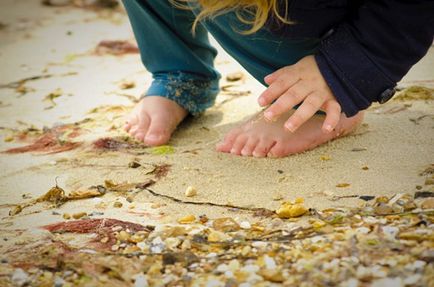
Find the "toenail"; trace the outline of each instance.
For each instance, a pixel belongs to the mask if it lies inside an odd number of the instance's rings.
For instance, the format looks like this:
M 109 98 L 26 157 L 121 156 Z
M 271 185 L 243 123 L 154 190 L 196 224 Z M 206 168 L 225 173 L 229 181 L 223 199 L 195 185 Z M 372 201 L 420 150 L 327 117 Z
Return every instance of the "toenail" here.
M 146 138 L 148 140 L 159 140 L 160 136 L 151 134 L 152 135 L 147 135 Z

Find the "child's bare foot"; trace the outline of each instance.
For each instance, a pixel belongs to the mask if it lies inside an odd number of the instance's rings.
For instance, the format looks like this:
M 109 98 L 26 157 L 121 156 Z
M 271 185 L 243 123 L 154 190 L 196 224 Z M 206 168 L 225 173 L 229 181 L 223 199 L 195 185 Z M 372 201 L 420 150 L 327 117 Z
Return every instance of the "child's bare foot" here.
M 181 121 L 187 116 L 188 112 L 183 108 L 173 101 L 159 96 L 147 96 L 142 99 L 135 107 L 129 116 L 126 124 L 124 128 L 131 136 L 140 141 L 142 141 L 146 144 L 152 146 L 156 146 L 164 144 L 168 142 L 173 132 Z
M 312 149 L 326 142 L 338 137 L 346 135 L 357 127 L 363 121 L 363 112 L 358 113 L 356 116 L 349 118 L 342 114 L 339 123 L 334 131 L 326 134 L 322 129 L 324 116 L 319 115 L 315 115 L 304 124 L 294 133 L 292 133 L 284 128 L 284 123 L 293 112 L 293 110 L 283 115 L 275 122 L 270 122 L 264 119 L 262 111 L 246 123 L 230 131 L 222 142 L 217 145 L 217 150 L 223 152 L 246 156 L 265 157 L 282 157 Z

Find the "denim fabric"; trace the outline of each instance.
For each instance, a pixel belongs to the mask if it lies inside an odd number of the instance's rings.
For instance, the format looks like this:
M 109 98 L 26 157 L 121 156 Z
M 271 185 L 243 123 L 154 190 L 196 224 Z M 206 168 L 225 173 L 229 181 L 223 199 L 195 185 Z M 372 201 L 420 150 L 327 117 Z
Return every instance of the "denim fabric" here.
M 282 35 L 278 35 L 265 27 L 253 35 L 245 35 L 238 33 L 249 28 L 238 21 L 234 13 L 227 13 L 211 20 L 207 20 L 198 25 L 194 35 L 190 32 L 195 16 L 193 11 L 174 8 L 168 1 L 156 0 L 146 1 L 134 0 L 125 0 L 124 4 L 128 13 L 140 50 L 142 60 L 146 68 L 153 74 L 154 80 L 145 96 L 157 95 L 163 96 L 176 102 L 195 116 L 214 104 L 218 91 L 218 83 L 220 75 L 214 68 L 213 62 L 217 51 L 209 44 L 208 35 L 208 30 L 228 53 L 236 59 L 252 76 L 265 85 L 263 78 L 270 73 L 284 66 L 293 64 L 306 55 L 314 54 L 318 46 L 320 39 L 316 38 L 296 39 L 292 40 Z
M 314 54 L 320 70 L 346 115 L 352 116 L 376 101 L 384 102 L 396 84 L 408 71 L 411 67 L 425 55 L 433 41 L 434 29 L 434 0 L 289 0 L 289 19 L 295 21 L 294 25 L 283 25 L 271 18 L 261 30 L 251 35 L 245 35 L 238 33 L 249 28 L 238 20 L 233 12 L 226 13 L 198 25 L 195 35 L 190 32 L 195 16 L 196 9 L 179 9 L 172 6 L 168 0 L 123 0 L 138 43 L 144 65 L 154 76 L 154 81 L 145 95 L 159 95 L 174 100 L 193 114 L 199 114 L 212 105 L 218 92 L 219 73 L 214 69 L 213 62 L 217 52 L 209 43 L 208 32 L 254 77 L 264 85 L 263 78 L 278 69 L 295 63 L 306 55 Z

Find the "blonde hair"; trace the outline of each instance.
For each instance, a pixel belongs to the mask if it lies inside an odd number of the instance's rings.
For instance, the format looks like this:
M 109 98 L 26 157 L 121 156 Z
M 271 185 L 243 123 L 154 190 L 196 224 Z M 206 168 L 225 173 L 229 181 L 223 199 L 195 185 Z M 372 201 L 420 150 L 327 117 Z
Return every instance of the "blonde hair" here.
M 287 24 L 292 24 L 293 22 L 287 19 L 287 15 L 288 5 L 287 0 L 242 0 L 238 1 L 234 0 L 170 0 L 176 7 L 184 9 L 191 9 L 188 3 L 195 3 L 199 4 L 200 11 L 193 24 L 192 30 L 194 31 L 199 21 L 206 19 L 211 19 L 227 12 L 234 11 L 239 21 L 250 26 L 250 29 L 242 31 L 237 31 L 243 34 L 252 34 L 256 32 L 264 26 L 270 16 L 273 16 L 282 23 Z M 284 11 L 283 16 L 280 11 L 279 2 L 284 2 Z

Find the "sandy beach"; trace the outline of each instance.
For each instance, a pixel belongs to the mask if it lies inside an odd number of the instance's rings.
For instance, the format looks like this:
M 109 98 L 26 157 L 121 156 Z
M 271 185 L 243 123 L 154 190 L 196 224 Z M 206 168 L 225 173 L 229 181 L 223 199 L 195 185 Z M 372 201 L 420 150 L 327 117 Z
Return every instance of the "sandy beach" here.
M 8 257 L 16 252 L 18 246 L 30 247 L 39 237 L 44 239 L 47 233 L 35 231 L 44 225 L 68 221 L 66 215 L 85 213 L 76 220 L 110 218 L 155 227 L 176 224 L 183 216 L 194 215 L 197 224 L 201 215 L 211 219 L 230 217 L 236 221 L 264 226 L 279 218 L 272 214 L 285 202 L 303 198 L 303 206 L 310 210 L 310 215 L 280 221 L 305 227 L 315 217 L 313 211 L 363 208 L 374 203 L 376 198 L 408 194 L 416 203 L 412 211 L 422 211 L 432 221 L 431 207 L 423 202 L 432 199 L 434 150 L 434 46 L 398 85 L 402 92 L 384 105 L 375 104 L 367 111 L 364 124 L 351 135 L 328 143 L 314 150 L 280 159 L 241 157 L 215 152 L 215 144 L 233 127 L 245 121 L 261 110 L 255 100 L 264 89 L 219 47 L 216 66 L 222 75 L 222 90 L 215 105 L 199 117 L 189 118 L 180 126 L 167 146 L 160 148 L 150 148 L 128 139 L 122 128 L 125 116 L 150 83 L 151 76 L 142 65 L 126 15 L 121 8 L 109 9 L 41 5 L 40 1 L 4 0 L 0 5 L 0 151 L 0 225 L 2 262 L 0 274 L 0 282 L 13 286 L 26 286 L 12 278 L 19 266 L 34 281 L 33 273 Z M 427 237 L 418 241 L 422 252 L 431 252 L 423 268 L 409 272 L 421 276 L 413 285 L 406 285 L 403 278 L 397 286 L 428 286 L 433 283 L 433 223 L 428 221 L 424 226 Z M 58 201 L 36 200 L 56 185 L 66 193 L 105 190 L 102 194 Z M 285 280 L 272 280 L 263 273 L 252 285 L 284 284 Z M 144 286 L 131 278 L 130 282 L 105 281 L 106 286 Z M 150 286 L 183 286 L 149 279 L 144 272 Z M 56 142 L 36 147 L 35 142 L 43 136 Z M 355 285 L 342 286 L 371 286 L 374 276 Z M 241 72 L 242 78 L 228 82 L 227 75 Z M 47 270 L 52 278 L 60 278 L 61 269 Z M 188 197 L 184 193 L 189 186 L 197 191 L 196 196 Z M 213 281 L 226 282 L 210 270 L 201 274 L 214 274 Z M 69 285 L 98 286 L 92 281 Z M 425 191 L 427 196 L 416 200 L 415 193 Z M 204 279 L 197 286 L 214 286 Z M 378 279 L 395 278 L 393 272 Z M 120 41 L 116 46 L 111 42 L 105 45 L 102 41 Z M 28 146 L 28 150 L 12 149 Z M 70 282 L 62 276 L 64 284 Z

